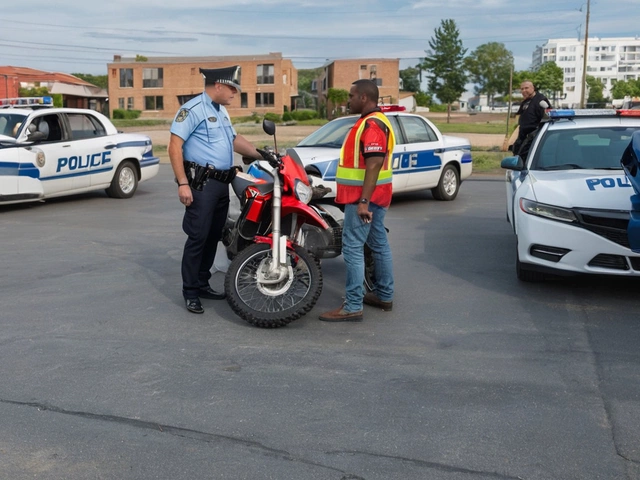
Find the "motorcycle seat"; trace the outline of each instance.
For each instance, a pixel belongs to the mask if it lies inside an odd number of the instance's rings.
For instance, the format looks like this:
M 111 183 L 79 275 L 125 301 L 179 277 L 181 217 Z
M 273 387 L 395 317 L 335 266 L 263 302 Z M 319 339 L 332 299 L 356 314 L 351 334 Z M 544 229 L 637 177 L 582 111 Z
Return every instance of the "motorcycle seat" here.
M 253 186 L 262 194 L 266 194 L 272 192 L 274 186 L 273 182 L 268 182 L 262 179 L 256 178 L 245 173 L 239 172 L 231 183 L 233 189 L 236 195 L 241 198 L 245 190 L 249 186 Z

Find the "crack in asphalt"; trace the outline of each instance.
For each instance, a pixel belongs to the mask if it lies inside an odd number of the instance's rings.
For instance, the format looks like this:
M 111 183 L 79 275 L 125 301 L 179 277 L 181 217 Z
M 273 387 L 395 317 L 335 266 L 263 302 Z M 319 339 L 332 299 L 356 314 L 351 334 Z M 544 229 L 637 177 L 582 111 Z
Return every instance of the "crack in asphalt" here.
M 443 471 L 449 473 L 460 473 L 484 476 L 484 477 L 495 478 L 506 480 L 523 480 L 523 477 L 517 476 L 512 476 L 495 472 L 489 472 L 469 469 L 462 467 L 458 467 L 440 463 L 421 460 L 398 456 L 387 455 L 375 453 L 360 451 L 339 450 L 339 451 L 324 452 L 329 455 L 336 455 L 343 454 L 368 456 L 378 458 L 383 458 L 396 460 L 435 470 Z
M 154 422 L 112 415 L 98 414 L 87 412 L 68 410 L 55 406 L 37 402 L 28 402 L 0 399 L 0 404 L 12 405 L 35 408 L 41 411 L 45 411 L 93 420 L 116 423 L 136 428 L 151 430 L 193 440 L 209 443 L 222 440 L 227 441 L 247 447 L 260 449 L 275 457 L 279 457 L 285 460 L 327 469 L 343 475 L 340 480 L 365 480 L 364 478 L 336 468 L 294 456 L 286 451 L 272 448 L 258 442 L 226 435 L 214 434 L 186 428 L 167 425 Z M 338 451 L 324 452 L 328 455 L 344 454 L 369 456 L 411 463 L 417 466 L 453 473 L 463 473 L 507 480 L 523 480 L 523 478 L 504 475 L 494 472 L 485 472 L 416 459 L 366 452 L 342 450 Z

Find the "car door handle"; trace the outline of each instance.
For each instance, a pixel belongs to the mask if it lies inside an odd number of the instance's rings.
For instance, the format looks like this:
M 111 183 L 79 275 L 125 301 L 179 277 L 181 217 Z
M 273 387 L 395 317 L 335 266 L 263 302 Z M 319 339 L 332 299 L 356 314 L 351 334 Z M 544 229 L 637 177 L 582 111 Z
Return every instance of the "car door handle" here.
M 108 149 L 112 149 L 117 148 L 117 145 L 115 144 L 108 144 L 103 148 Z
M 434 152 L 435 153 L 437 154 L 444 153 L 445 150 L 442 148 L 437 148 L 439 149 L 435 149 Z

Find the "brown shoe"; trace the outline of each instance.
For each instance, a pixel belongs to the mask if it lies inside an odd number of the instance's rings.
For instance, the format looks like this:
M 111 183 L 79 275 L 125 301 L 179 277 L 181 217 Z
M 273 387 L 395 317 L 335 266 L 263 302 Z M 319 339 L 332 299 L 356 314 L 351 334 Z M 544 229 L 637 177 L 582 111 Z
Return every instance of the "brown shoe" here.
M 364 297 L 363 302 L 368 305 L 380 308 L 384 311 L 392 311 L 393 305 L 393 301 L 383 301 L 378 298 L 373 292 L 367 292 Z
M 325 313 L 319 316 L 319 320 L 327 322 L 363 322 L 363 314 L 362 310 L 357 312 L 348 312 L 344 311 L 343 306 L 341 306 L 334 310 Z

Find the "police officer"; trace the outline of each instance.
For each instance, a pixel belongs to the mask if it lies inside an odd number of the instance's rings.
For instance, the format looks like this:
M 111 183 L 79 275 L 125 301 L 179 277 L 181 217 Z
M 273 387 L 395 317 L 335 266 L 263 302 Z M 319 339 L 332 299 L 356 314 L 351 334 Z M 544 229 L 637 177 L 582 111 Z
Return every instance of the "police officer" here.
M 187 309 L 194 313 L 204 313 L 200 298 L 215 299 L 225 299 L 225 292 L 216 292 L 209 284 L 217 246 L 226 221 L 229 203 L 229 184 L 237 171 L 233 165 L 234 151 L 246 157 L 261 158 L 259 154 L 251 143 L 235 131 L 225 106 L 230 105 L 236 94 L 241 91 L 239 66 L 217 69 L 199 69 L 204 78 L 204 92 L 184 104 L 177 113 L 170 130 L 171 134 L 168 151 L 178 187 L 178 196 L 185 209 L 182 227 L 188 237 L 184 247 L 181 270 L 183 283 L 182 290 Z
M 551 103 L 545 96 L 537 91 L 531 81 L 526 80 L 521 83 L 520 89 L 523 97 L 523 99 L 516 114 L 518 116 L 519 130 L 518 136 L 513 146 L 513 154 L 520 155 L 523 159 L 527 156 L 531 143 L 540 124 L 545 117 L 546 110 L 551 108 Z

